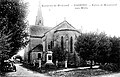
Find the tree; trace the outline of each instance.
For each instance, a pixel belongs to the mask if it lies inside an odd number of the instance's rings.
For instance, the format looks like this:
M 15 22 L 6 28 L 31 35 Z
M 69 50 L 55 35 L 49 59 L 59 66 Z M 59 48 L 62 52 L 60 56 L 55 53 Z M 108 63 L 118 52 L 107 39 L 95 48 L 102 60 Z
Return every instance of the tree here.
M 101 33 L 97 36 L 99 37 L 98 42 L 98 46 L 96 54 L 97 54 L 96 59 L 96 61 L 103 64 L 108 62 L 108 58 L 110 54 L 109 52 L 111 51 L 111 47 L 112 43 L 110 41 L 108 36 L 104 33 Z
M 86 34 L 81 34 L 77 39 L 76 43 L 75 44 L 75 50 L 79 53 L 79 57 L 80 56 L 85 60 L 90 60 L 91 62 L 91 69 L 92 67 L 92 62 L 95 61 L 106 63 L 104 62 L 108 60 L 106 58 L 110 49 L 110 42 L 107 36 L 105 35 L 107 34 L 101 33 L 100 34 L 94 33 L 84 33 Z
M 53 50 L 53 59 L 55 63 L 56 60 L 61 61 L 65 61 L 67 53 L 67 52 L 62 50 L 57 44 L 53 49 L 52 52 Z
M 26 7 L 26 3 L 23 3 L 22 0 L 0 0 L 0 55 L 1 55 L 5 58 L 6 58 L 5 55 L 9 58 L 16 54 L 21 47 L 25 47 L 26 46 L 28 42 L 27 39 L 27 35 L 28 37 L 26 30 L 25 32 L 27 25 L 27 23 L 25 19 L 26 17 L 26 12 L 27 8 Z M 1 57 L 0 57 L 1 60 L 3 58 Z
M 110 55 L 108 61 L 111 63 L 119 63 L 119 61 L 120 57 L 119 59 L 120 52 L 119 54 L 120 50 L 120 38 L 118 37 L 117 37 L 113 36 L 115 37 L 110 37 L 110 40 L 112 44 L 111 47 Z
M 81 62 L 82 62 L 80 57 L 78 56 L 76 52 L 72 53 L 69 52 L 68 55 L 68 67 L 76 67 L 80 66 Z
M 98 46 L 97 43 L 97 35 L 94 33 L 84 33 L 86 34 L 81 34 L 78 38 L 76 43 L 75 44 L 75 50 L 79 53 L 79 57 L 80 56 L 85 60 L 90 60 L 91 62 L 91 69 L 92 67 L 92 63 L 95 58 L 97 47 Z

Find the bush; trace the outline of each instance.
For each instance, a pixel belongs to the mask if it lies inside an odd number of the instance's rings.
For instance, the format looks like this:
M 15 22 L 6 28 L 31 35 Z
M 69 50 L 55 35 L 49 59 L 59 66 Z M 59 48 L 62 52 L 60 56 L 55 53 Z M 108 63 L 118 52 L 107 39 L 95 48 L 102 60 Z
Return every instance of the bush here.
M 58 64 L 58 68 L 62 68 L 65 67 L 65 61 L 59 61 Z
M 119 70 L 118 64 L 112 63 L 106 63 L 108 64 L 100 65 L 99 69 L 100 68 L 104 70 L 111 71 L 115 72 Z
M 81 64 L 80 60 L 81 61 L 79 57 L 76 52 L 74 53 L 69 53 L 68 56 L 68 67 L 76 67 L 80 66 L 80 62 Z
M 50 63 L 45 63 L 42 67 L 42 68 L 49 69 L 56 69 L 57 68 L 54 64 Z
M 57 45 L 58 46 L 56 46 L 52 49 L 53 53 L 53 62 L 55 63 L 56 60 L 61 61 L 65 61 L 66 57 L 66 51 L 62 50 L 61 51 L 61 47 Z
M 88 66 L 86 61 L 81 58 L 80 61 L 79 67 L 80 65 L 80 67 L 84 67 Z

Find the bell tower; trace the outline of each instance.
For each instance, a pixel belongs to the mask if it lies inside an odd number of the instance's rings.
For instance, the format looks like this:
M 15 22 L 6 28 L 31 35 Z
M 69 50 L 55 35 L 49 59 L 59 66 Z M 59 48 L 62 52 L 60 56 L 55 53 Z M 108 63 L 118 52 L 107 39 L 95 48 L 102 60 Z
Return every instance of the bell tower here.
M 38 10 L 35 23 L 36 26 L 43 26 L 43 20 L 41 8 L 40 4 L 40 0 L 39 3 Z

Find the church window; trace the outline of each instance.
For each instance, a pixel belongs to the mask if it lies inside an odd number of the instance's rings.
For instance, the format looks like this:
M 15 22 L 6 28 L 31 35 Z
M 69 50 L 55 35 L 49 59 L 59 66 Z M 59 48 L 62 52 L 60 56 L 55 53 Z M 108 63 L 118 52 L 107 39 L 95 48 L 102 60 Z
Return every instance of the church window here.
M 49 50 L 48 49 L 48 44 L 46 39 L 45 41 L 45 51 Z
M 41 59 L 41 53 L 38 53 L 38 59 Z
M 61 48 L 63 51 L 64 47 L 63 40 L 63 35 L 61 38 Z
M 54 41 L 52 41 L 52 45 L 54 48 Z
M 72 54 L 73 50 L 73 38 L 71 36 L 70 41 L 70 51 Z
M 48 44 L 48 50 L 52 49 L 51 48 L 50 44 Z
M 50 49 L 52 50 L 53 44 L 52 40 L 51 43 Z
M 39 20 L 39 23 L 41 23 L 41 20 Z

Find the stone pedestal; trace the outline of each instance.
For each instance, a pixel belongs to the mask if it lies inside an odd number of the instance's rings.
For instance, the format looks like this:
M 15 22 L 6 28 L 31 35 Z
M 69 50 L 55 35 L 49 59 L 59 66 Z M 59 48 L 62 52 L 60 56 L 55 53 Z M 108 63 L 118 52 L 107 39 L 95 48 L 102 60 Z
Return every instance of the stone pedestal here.
M 44 67 L 48 69 L 56 69 L 56 67 L 52 61 L 52 51 L 47 51 L 46 58 L 47 56 L 46 61 L 46 62 L 43 67 Z
M 52 59 L 52 53 L 54 52 L 50 51 L 47 51 L 47 58 L 46 63 L 53 64 Z

